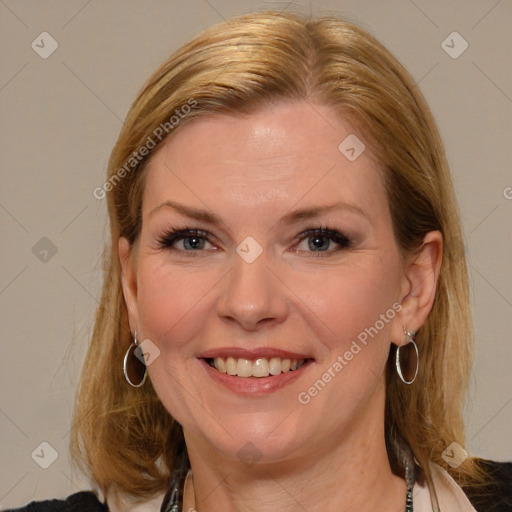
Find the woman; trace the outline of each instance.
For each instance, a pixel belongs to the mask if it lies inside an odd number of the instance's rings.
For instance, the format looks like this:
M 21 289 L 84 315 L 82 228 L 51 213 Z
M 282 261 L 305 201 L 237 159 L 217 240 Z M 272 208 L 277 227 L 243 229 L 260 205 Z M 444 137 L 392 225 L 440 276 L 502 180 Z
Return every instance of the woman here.
M 132 106 L 111 158 L 108 179 L 94 194 L 108 197 L 112 241 L 106 252 L 106 277 L 91 346 L 84 366 L 75 414 L 72 450 L 103 495 L 99 500 L 85 492 L 63 502 L 30 505 L 36 509 L 124 510 L 249 511 L 335 510 L 440 511 L 510 510 L 510 491 L 504 479 L 510 467 L 467 456 L 461 410 L 471 363 L 471 325 L 464 249 L 452 185 L 440 138 L 430 113 L 413 80 L 388 51 L 361 29 L 338 19 L 312 20 L 271 12 L 245 16 L 210 29 L 175 53 L 149 80 Z

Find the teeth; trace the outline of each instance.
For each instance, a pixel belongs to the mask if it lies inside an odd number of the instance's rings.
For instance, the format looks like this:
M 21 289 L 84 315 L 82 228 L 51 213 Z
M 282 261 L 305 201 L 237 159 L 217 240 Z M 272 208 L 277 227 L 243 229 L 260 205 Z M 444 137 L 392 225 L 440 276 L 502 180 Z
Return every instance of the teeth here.
M 225 367 L 228 375 L 236 375 L 237 373 L 237 361 L 232 357 L 228 357 L 226 361 Z M 214 366 L 217 368 L 217 365 Z
M 218 358 L 217 365 L 217 370 L 221 372 L 222 373 L 227 373 L 226 365 L 225 361 L 221 358 Z
M 278 375 L 284 372 L 292 371 L 301 367 L 305 361 L 304 359 L 283 359 L 276 357 L 270 359 L 264 358 L 259 358 L 254 361 L 242 358 L 235 359 L 234 357 L 221 358 L 219 357 L 211 360 L 211 365 L 220 372 L 233 376 L 244 377 L 256 377 L 258 378 Z
M 252 364 L 252 376 L 257 377 L 267 377 L 269 374 L 269 363 L 267 359 L 262 358 L 255 360 Z M 216 358 L 216 365 L 218 362 L 222 362 L 222 358 Z
M 253 365 L 251 361 L 246 359 L 242 359 L 240 358 L 238 359 L 237 370 L 237 375 L 240 377 L 250 377 L 252 373 Z
M 275 357 L 270 359 L 269 366 L 269 371 L 271 375 L 280 375 L 282 366 L 281 359 Z

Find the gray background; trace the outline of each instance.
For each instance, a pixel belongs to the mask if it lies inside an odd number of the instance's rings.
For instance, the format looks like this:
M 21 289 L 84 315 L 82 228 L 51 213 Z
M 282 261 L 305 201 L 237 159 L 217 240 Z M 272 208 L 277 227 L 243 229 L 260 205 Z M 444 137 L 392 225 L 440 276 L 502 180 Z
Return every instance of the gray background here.
M 105 235 L 105 203 L 94 198 L 91 191 L 103 183 L 108 157 L 130 104 L 145 79 L 173 50 L 206 27 L 240 13 L 267 8 L 342 14 L 372 32 L 405 64 L 426 95 L 445 141 L 460 203 L 470 265 L 477 348 L 468 417 L 468 450 L 476 455 L 499 460 L 511 459 L 512 392 L 510 364 L 512 357 L 510 332 L 512 307 L 512 176 L 511 169 L 512 70 L 511 0 L 392 0 L 293 2 L 259 2 L 246 0 L 130 1 L 70 0 L 65 2 L 0 0 L 2 63 L 0 70 L 0 102 L 2 114 L 2 185 L 0 195 L 0 218 L 2 233 L 0 289 L 1 324 L 0 479 L 0 509 L 35 499 L 66 495 L 88 485 L 70 467 L 68 452 L 70 418 L 76 382 L 91 330 L 102 278 L 100 257 Z M 470 44 L 465 52 L 453 59 L 441 44 L 455 30 Z M 45 60 L 31 47 L 32 41 L 42 46 L 39 35 L 46 30 L 58 43 L 58 49 Z M 446 43 L 453 53 L 462 50 L 463 40 L 451 38 Z M 46 470 L 38 465 L 52 462 L 52 450 L 39 444 L 47 441 L 59 456 Z M 48 51 L 50 44 L 47 38 L 41 51 Z

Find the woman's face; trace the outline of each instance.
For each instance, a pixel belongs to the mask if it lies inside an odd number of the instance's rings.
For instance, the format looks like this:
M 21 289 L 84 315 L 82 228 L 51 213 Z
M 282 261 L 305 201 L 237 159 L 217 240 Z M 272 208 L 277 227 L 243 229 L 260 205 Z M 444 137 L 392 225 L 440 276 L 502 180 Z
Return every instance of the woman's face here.
M 155 356 L 148 369 L 153 386 L 168 411 L 183 425 L 188 442 L 214 449 L 228 457 L 284 461 L 329 449 L 338 440 L 358 439 L 382 428 L 384 401 L 384 371 L 391 341 L 401 342 L 403 323 L 401 304 L 410 289 L 394 237 L 381 168 L 356 143 L 351 127 L 328 108 L 303 102 L 282 102 L 243 116 L 216 116 L 193 121 L 171 137 L 151 159 L 147 171 L 142 211 L 142 230 L 130 259 L 126 240 L 119 244 L 131 327 Z

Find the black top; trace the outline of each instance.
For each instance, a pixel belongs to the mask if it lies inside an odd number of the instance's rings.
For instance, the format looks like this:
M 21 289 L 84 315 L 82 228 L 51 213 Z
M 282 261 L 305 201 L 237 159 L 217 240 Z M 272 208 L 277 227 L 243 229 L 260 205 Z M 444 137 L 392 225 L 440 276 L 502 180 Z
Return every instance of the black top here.
M 22 508 L 14 510 L 21 512 L 107 512 L 108 508 L 98 500 L 97 496 L 91 492 L 80 492 L 70 496 L 65 500 L 51 500 L 39 502 L 33 502 Z
M 490 475 L 491 481 L 489 485 L 485 490 L 474 488 L 462 488 L 475 509 L 479 512 L 512 512 L 512 462 L 501 463 L 482 459 L 478 459 L 482 465 L 484 470 Z
M 463 488 L 474 508 L 479 512 L 512 512 L 512 462 L 503 463 L 486 460 L 480 460 L 485 469 L 491 476 L 492 481 L 483 493 L 482 489 Z M 108 508 L 97 499 L 96 495 L 91 492 L 80 492 L 70 496 L 65 500 L 52 500 L 40 502 L 33 502 L 26 506 L 15 511 L 19 512 L 108 512 Z

